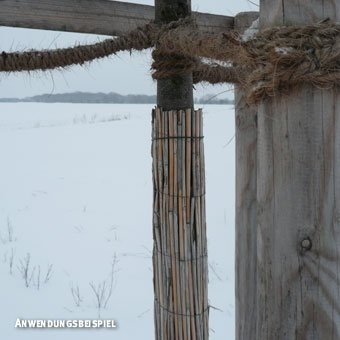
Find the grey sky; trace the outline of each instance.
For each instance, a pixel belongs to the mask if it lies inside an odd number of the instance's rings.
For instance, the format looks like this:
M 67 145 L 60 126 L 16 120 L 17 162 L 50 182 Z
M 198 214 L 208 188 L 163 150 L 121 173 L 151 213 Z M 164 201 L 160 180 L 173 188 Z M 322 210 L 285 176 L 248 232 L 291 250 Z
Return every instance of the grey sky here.
M 155 92 L 155 85 L 150 76 L 150 67 L 151 59 L 149 51 L 131 55 L 127 53 L 122 53 L 118 56 L 95 62 L 85 67 L 73 67 L 65 71 L 41 72 L 8 75 L 0 74 L 0 97 L 23 97 L 43 93 L 54 93 L 80 91 L 103 92 L 136 93 L 150 94 Z M 0 50 L 20 50 L 34 48 L 64 47 L 79 43 L 96 41 L 104 37 L 85 34 L 63 33 L 47 31 L 0 27 Z M 192 8 L 196 11 L 228 15 L 232 16 L 243 11 L 258 10 L 258 7 L 254 6 L 247 0 L 192 0 Z M 198 85 L 196 95 L 200 96 L 209 93 L 216 93 L 227 90 L 227 86 L 204 86 Z M 123 0 L 129 2 L 153 5 L 154 0 Z

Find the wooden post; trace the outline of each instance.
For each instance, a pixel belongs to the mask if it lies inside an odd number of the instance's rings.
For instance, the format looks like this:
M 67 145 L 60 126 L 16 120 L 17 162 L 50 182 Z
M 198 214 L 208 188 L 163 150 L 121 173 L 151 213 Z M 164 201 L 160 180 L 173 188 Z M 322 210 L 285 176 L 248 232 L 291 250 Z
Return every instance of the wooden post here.
M 159 80 L 157 88 L 157 107 L 152 114 L 152 133 L 153 181 L 154 189 L 153 220 L 154 252 L 153 257 L 155 302 L 154 306 L 155 316 L 155 340 L 208 340 L 208 322 L 209 309 L 207 292 L 208 278 L 205 202 L 205 184 L 202 111 L 193 109 L 193 92 L 192 75 L 189 71 L 186 75 Z M 191 0 L 155 0 L 156 22 L 163 24 L 191 15 Z
M 258 212 L 257 255 L 258 260 L 257 277 L 257 321 L 256 340 L 268 339 L 331 340 L 340 339 L 340 95 L 339 90 L 319 90 L 311 85 L 304 85 L 302 89 L 292 90 L 287 96 L 277 93 L 275 97 L 264 101 L 258 106 L 258 129 L 257 208 Z M 340 19 L 340 2 L 335 0 L 311 1 L 287 0 L 262 0 L 260 6 L 260 23 L 262 28 L 278 25 L 285 25 L 314 23 L 326 18 L 336 21 Z
M 235 110 L 236 170 L 236 201 L 235 222 L 236 228 L 235 233 L 236 237 L 235 272 L 235 292 L 236 340 L 248 340 L 253 339 L 256 326 L 257 274 L 256 270 L 257 266 L 257 211 L 256 206 L 257 184 L 256 170 L 257 152 L 257 110 L 256 106 L 248 106 L 245 99 L 245 93 L 236 86 L 235 89 Z M 235 29 L 242 33 L 251 26 L 252 22 L 258 18 L 258 12 L 243 12 L 235 16 Z
M 185 76 L 179 76 L 170 78 L 162 79 L 157 82 L 157 104 L 165 110 L 175 110 L 193 108 L 193 88 L 192 73 L 188 72 Z M 191 0 L 155 0 L 155 13 L 156 23 L 165 24 L 191 15 Z

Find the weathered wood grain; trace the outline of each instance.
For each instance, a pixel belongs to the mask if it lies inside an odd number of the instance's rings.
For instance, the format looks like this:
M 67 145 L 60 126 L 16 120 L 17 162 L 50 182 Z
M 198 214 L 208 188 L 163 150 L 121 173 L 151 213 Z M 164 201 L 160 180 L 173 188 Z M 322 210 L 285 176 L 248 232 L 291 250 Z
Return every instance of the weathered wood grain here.
M 236 340 L 248 340 L 253 338 L 256 329 L 257 275 L 257 211 L 256 207 L 257 191 L 256 163 L 257 159 L 257 107 L 247 105 L 244 92 L 236 86 L 235 89 L 235 126 L 236 156 L 236 200 L 235 222 L 236 228 L 235 233 L 236 237 L 235 272 L 235 293 L 236 299 L 235 303 L 236 311 Z M 235 29 L 241 32 L 248 28 L 257 17 L 257 13 L 253 12 L 246 12 L 238 14 L 235 18 Z
M 101 0 L 0 0 L 0 25 L 4 26 L 51 30 L 109 35 L 112 36 L 124 34 L 146 23 L 155 18 L 155 10 L 153 6 L 136 4 L 117 1 Z M 201 13 L 193 13 L 197 20 L 199 28 L 205 31 L 216 32 L 220 32 L 233 27 L 234 17 Z
M 333 17 L 339 9 L 339 4 L 337 0 L 310 0 L 306 1 L 296 0 L 260 0 L 261 16 L 261 25 L 264 27 L 280 25 L 303 24 L 301 23 L 309 24 L 314 23 L 322 19 L 329 17 L 335 18 Z
M 260 104 L 258 109 L 257 196 L 258 224 L 257 259 L 258 259 L 257 282 L 258 291 L 256 340 L 270 339 L 329 340 L 340 339 L 340 204 L 339 200 L 340 186 L 340 95 L 339 90 L 319 90 L 308 84 L 298 90 L 294 89 L 286 96 L 277 93 L 275 97 Z M 301 24 L 315 22 L 328 17 L 335 21 L 340 19 L 340 9 L 337 1 L 303 1 L 294 0 L 272 1 L 262 0 L 261 5 L 261 27 L 266 27 L 276 24 Z

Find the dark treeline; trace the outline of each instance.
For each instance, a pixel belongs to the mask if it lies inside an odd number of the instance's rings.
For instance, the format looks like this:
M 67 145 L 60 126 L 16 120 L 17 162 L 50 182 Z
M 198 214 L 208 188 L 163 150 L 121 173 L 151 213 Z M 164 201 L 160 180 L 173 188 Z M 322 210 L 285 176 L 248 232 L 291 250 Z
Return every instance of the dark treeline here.
M 45 94 L 23 98 L 0 98 L 0 102 L 9 102 L 14 103 L 23 102 L 58 103 L 104 103 L 127 104 L 156 104 L 156 95 L 132 95 L 134 94 L 122 95 L 114 92 L 108 93 L 100 93 L 78 92 L 72 92 L 74 93 L 50 94 Z M 195 103 L 206 104 L 231 104 L 234 102 L 229 99 L 219 99 L 212 95 L 206 95 L 201 98 L 195 98 Z

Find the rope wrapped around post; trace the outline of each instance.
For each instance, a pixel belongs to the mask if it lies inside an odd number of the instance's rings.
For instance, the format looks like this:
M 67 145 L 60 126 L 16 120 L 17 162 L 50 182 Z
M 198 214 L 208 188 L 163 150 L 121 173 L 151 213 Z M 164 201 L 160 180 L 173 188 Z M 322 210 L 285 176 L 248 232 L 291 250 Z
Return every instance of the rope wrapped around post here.
M 123 51 L 139 51 L 157 46 L 153 53 L 154 60 L 152 67 L 154 80 L 180 75 L 189 70 L 193 72 L 194 82 L 223 83 L 237 84 L 246 92 L 248 103 L 256 103 L 265 98 L 274 96 L 278 92 L 287 92 L 292 88 L 306 83 L 310 83 L 319 88 L 328 88 L 340 85 L 340 24 L 324 21 L 313 25 L 301 26 L 277 27 L 264 30 L 247 40 L 236 31 L 230 31 L 218 34 L 206 33 L 197 30 L 193 21 L 187 19 L 183 19 L 163 26 L 150 23 L 124 36 L 105 40 L 95 44 L 52 50 L 0 53 L 0 72 L 11 72 L 41 70 L 48 70 L 58 68 L 63 68 L 73 65 L 82 65 L 87 62 Z

